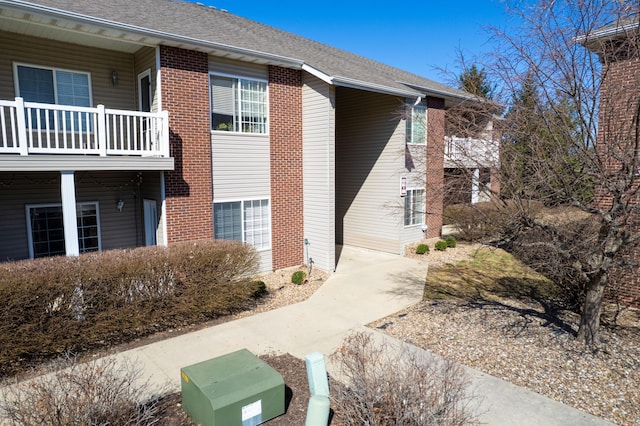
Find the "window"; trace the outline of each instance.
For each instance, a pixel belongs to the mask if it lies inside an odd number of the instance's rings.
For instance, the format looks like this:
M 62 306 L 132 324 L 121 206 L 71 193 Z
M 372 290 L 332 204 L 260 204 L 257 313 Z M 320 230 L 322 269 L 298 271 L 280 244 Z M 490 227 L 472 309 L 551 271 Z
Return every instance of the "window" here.
M 27 206 L 30 251 L 34 258 L 58 255 L 64 255 L 66 251 L 64 235 L 62 208 L 61 204 L 49 204 L 47 205 L 35 205 Z M 97 251 L 101 250 L 99 216 L 97 203 L 79 203 L 76 208 L 77 214 L 78 240 L 80 253 L 92 251 Z
M 422 189 L 411 189 L 407 191 L 405 198 L 404 213 L 404 226 L 419 225 L 424 224 L 425 214 L 425 191 Z
M 16 65 L 16 69 L 18 93 L 26 102 L 32 102 L 87 107 L 91 107 L 90 86 L 90 78 L 88 73 L 63 70 L 57 69 L 36 67 L 24 65 Z M 84 131 L 87 126 L 87 113 L 72 112 L 60 112 L 58 119 L 61 123 L 64 115 L 64 129 L 70 130 L 74 128 L 78 130 L 78 126 L 71 123 L 81 123 Z M 49 119 L 49 125 L 52 129 L 54 125 L 54 118 L 52 112 Z M 31 117 L 26 117 L 34 122 L 38 119 L 34 110 Z M 41 110 L 40 120 L 44 121 L 46 112 Z
M 219 239 L 234 240 L 247 243 L 253 245 L 257 250 L 270 249 L 270 209 L 268 200 L 265 199 L 261 200 L 256 200 L 214 203 L 214 238 Z
M 407 136 L 407 143 L 424 145 L 426 142 L 426 107 L 422 105 L 416 105 L 411 108 L 411 116 L 406 120 L 407 124 L 406 132 Z
M 212 74 L 210 81 L 211 98 L 212 130 L 249 133 L 267 134 L 267 83 L 263 81 L 218 76 Z

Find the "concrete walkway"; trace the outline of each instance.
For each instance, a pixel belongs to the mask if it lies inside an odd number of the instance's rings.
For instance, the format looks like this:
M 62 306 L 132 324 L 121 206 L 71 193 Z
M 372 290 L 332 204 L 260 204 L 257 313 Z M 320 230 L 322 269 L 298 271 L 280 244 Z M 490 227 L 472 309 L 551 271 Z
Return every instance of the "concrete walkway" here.
M 341 249 L 337 270 L 314 295 L 304 302 L 183 335 L 134 349 L 115 355 L 139 361 L 146 376 L 159 385 L 168 385 L 173 392 L 180 389 L 180 368 L 243 348 L 259 355 L 271 352 L 288 353 L 303 359 L 306 354 L 317 351 L 329 355 L 339 346 L 344 336 L 352 330 L 367 331 L 380 341 L 387 340 L 402 344 L 383 334 L 366 328 L 365 324 L 394 313 L 421 300 L 426 269 L 424 264 L 404 257 L 348 247 Z M 527 390 L 468 368 L 475 393 L 482 398 L 478 411 L 481 421 L 489 425 L 604 425 L 609 423 Z M 329 373 L 334 374 L 333 367 L 328 364 Z

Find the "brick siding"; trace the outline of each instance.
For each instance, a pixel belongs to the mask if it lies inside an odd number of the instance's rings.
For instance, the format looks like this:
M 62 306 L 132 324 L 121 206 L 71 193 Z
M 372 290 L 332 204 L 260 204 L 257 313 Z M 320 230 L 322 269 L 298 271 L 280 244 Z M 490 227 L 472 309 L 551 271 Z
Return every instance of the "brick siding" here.
M 426 223 L 428 227 L 426 234 L 426 238 L 433 238 L 441 235 L 444 197 L 444 132 L 445 120 L 444 99 L 427 97 L 427 135 L 426 158 L 426 186 L 425 190 L 426 206 Z
M 638 109 L 640 100 L 640 60 L 635 57 L 624 56 L 602 67 L 606 69 L 601 90 L 601 101 L 598 134 L 598 151 L 610 180 L 615 180 L 617 176 L 622 176 L 625 171 L 620 168 L 621 162 L 615 158 L 631 158 L 634 154 L 637 135 L 637 119 L 635 115 Z M 612 278 L 608 295 L 623 303 L 640 308 L 640 269 L 636 266 L 622 271 L 612 271 Z M 613 194 L 607 191 L 604 186 L 596 187 L 596 201 L 601 209 L 608 209 L 612 207 Z M 626 256 L 636 262 L 640 261 L 640 254 L 637 249 L 628 251 Z M 638 219 L 635 226 L 638 233 Z M 636 196 L 635 203 L 640 203 Z M 629 190 L 627 195 L 631 194 L 633 190 Z
M 270 147 L 272 234 L 272 266 L 274 270 L 302 264 L 304 260 L 303 251 L 304 233 L 303 210 L 303 169 L 302 146 L 302 80 L 301 71 L 269 66 Z
M 174 171 L 165 172 L 167 234 L 169 243 L 192 240 L 213 238 L 212 209 L 212 182 L 209 98 L 208 56 L 204 53 L 164 46 L 160 46 L 160 56 L 162 99 L 162 108 L 169 111 L 170 143 L 170 153 L 176 163 Z

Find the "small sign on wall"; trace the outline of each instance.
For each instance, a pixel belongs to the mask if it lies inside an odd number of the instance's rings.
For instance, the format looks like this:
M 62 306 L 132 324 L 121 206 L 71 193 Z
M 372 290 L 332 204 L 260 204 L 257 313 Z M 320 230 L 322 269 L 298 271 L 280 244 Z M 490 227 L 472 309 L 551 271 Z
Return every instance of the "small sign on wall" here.
M 401 193 L 401 197 L 405 197 L 407 193 L 407 188 L 406 177 L 401 177 L 400 185 Z

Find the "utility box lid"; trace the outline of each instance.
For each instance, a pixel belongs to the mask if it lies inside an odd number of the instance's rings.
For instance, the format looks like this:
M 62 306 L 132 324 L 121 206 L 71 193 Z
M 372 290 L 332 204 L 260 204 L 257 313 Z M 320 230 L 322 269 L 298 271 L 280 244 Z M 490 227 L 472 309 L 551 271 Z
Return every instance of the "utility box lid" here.
M 254 426 L 283 414 L 285 402 L 284 381 L 280 374 L 245 348 L 238 351 L 186 367 L 181 369 L 181 382 L 183 409 L 195 423 L 205 426 Z

